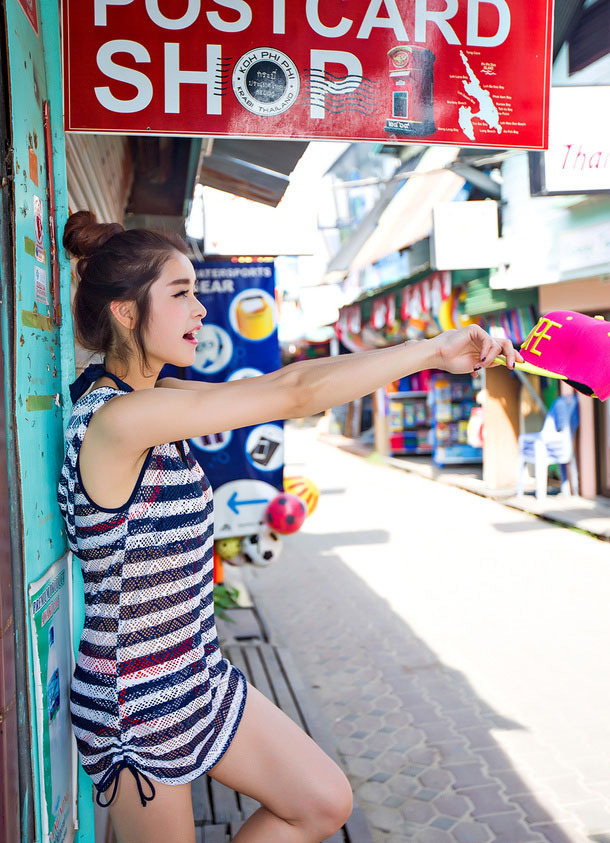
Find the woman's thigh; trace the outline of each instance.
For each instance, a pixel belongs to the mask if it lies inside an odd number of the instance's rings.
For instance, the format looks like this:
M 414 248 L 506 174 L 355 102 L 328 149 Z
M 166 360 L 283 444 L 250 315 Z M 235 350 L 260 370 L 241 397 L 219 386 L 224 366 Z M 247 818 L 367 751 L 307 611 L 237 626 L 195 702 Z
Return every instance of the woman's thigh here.
M 195 843 L 195 831 L 191 797 L 191 784 L 169 785 L 154 780 L 155 797 L 142 807 L 134 776 L 127 769 L 123 769 L 120 775 L 116 798 L 108 808 L 118 843 L 178 843 Z
M 343 822 L 351 814 L 352 798 L 351 787 L 343 772 L 302 729 L 255 688 L 248 684 L 246 705 L 237 731 L 225 755 L 208 773 L 212 778 L 258 801 L 276 815 L 288 821 L 296 822 L 314 812 L 319 815 L 343 816 Z

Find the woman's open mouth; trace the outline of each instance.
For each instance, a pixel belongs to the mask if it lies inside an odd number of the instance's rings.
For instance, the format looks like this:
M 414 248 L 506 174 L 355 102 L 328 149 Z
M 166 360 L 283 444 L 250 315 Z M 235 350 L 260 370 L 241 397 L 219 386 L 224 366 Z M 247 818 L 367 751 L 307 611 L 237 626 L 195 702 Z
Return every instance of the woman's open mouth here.
M 197 345 L 198 344 L 198 340 L 195 335 L 195 332 L 191 331 L 183 335 L 183 339 L 193 345 Z

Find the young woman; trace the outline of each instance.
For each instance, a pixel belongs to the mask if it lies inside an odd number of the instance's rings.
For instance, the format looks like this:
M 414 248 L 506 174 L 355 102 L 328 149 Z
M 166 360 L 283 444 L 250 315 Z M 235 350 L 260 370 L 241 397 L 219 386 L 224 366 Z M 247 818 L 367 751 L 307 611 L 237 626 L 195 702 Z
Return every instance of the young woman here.
M 91 366 L 70 386 L 74 405 L 66 436 L 66 455 L 57 492 L 70 547 L 81 563 L 85 586 L 85 623 L 71 687 L 71 715 L 82 764 L 96 785 L 98 804 L 108 804 L 118 843 L 195 843 L 190 782 L 204 773 L 262 803 L 235 836 L 235 843 L 317 843 L 340 829 L 352 810 L 351 787 L 341 770 L 295 724 L 254 688 L 220 653 L 214 624 L 212 569 L 213 525 L 212 492 L 203 472 L 190 453 L 187 439 L 283 418 L 304 417 L 364 395 L 395 379 L 429 367 L 461 373 L 492 365 L 497 354 L 505 354 L 509 367 L 520 357 L 509 341 L 493 339 L 477 326 L 381 350 L 295 364 L 264 376 L 220 384 L 157 378 L 165 362 L 182 368 L 193 364 L 199 327 L 207 312 L 195 295 L 195 273 L 182 241 L 159 233 L 96 223 L 92 214 L 81 211 L 69 217 L 63 244 L 78 259 L 79 281 L 73 305 L 75 335 L 83 346 L 104 355 L 105 363 Z

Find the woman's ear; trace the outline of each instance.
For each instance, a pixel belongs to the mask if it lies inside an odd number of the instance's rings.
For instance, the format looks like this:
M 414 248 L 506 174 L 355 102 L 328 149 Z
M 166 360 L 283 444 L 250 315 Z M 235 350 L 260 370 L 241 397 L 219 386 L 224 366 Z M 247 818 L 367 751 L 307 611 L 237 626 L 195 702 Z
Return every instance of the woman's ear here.
M 110 309 L 113 316 L 122 326 L 128 330 L 133 330 L 136 321 L 135 316 L 135 310 L 136 306 L 134 301 L 112 301 L 110 304 Z

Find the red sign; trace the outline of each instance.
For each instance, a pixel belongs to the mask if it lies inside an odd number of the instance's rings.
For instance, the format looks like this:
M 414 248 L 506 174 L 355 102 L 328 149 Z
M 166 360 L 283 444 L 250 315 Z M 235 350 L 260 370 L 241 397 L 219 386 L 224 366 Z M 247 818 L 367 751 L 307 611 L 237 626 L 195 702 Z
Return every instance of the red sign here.
M 65 127 L 67 131 L 155 134 L 442 143 L 470 146 L 540 149 L 547 147 L 549 78 L 551 66 L 552 0 L 348 0 L 340 3 L 326 0 L 171 0 L 64 0 Z

